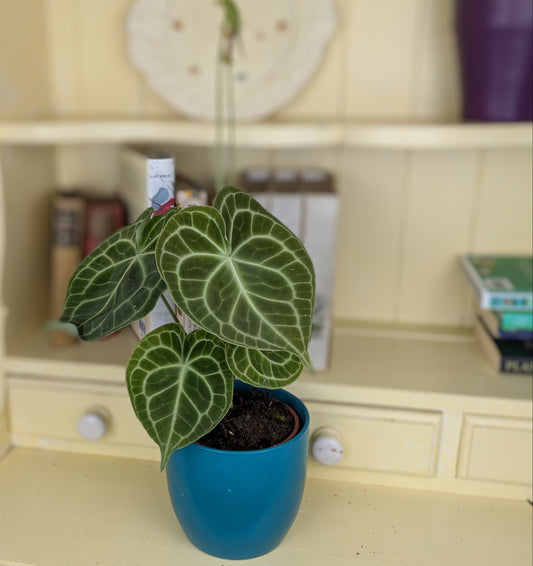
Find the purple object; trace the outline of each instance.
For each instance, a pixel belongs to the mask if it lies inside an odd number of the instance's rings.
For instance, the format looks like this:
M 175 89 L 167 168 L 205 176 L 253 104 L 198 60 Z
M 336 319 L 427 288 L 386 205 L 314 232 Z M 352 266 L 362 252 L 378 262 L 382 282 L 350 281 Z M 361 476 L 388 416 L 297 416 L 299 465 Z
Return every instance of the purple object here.
M 463 116 L 465 120 L 480 121 L 532 121 L 533 105 L 533 17 L 532 0 L 456 0 L 456 24 L 463 95 Z

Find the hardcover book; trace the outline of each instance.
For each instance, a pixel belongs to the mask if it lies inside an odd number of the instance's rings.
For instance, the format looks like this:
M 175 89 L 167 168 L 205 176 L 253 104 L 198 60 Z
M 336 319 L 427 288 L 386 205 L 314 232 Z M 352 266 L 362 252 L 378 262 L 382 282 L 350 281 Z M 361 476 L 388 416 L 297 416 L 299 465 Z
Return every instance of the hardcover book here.
M 486 357 L 492 368 L 496 371 L 502 373 L 520 374 L 533 376 L 533 340 L 505 340 L 495 339 L 485 325 L 480 317 L 476 317 L 475 329 L 479 342 Z
M 84 203 L 83 197 L 78 192 L 60 192 L 54 198 L 52 204 L 51 230 L 52 234 L 50 256 L 50 313 L 53 320 L 58 320 L 63 311 L 64 302 L 69 281 L 76 268 L 82 259 L 82 250 Z M 77 341 L 76 336 L 59 328 L 50 329 L 50 341 L 55 346 L 64 346 Z
M 532 313 L 528 312 L 504 312 L 481 310 L 478 314 L 488 329 L 495 338 L 504 339 L 521 339 L 525 340 L 529 339 L 533 336 L 532 317 Z
M 515 256 L 481 255 L 466 254 L 460 257 L 462 268 L 472 289 L 477 297 L 480 309 L 488 310 L 525 311 L 533 311 L 533 258 L 529 256 Z

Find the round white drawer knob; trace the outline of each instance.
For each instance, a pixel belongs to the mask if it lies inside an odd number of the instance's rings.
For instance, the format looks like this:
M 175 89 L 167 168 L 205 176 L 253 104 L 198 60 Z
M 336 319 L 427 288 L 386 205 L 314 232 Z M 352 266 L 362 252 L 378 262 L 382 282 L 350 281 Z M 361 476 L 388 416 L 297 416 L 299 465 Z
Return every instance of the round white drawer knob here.
M 337 464 L 343 458 L 343 448 L 339 432 L 333 428 L 323 427 L 315 431 L 312 438 L 311 451 L 314 458 L 320 464 L 329 466 Z
M 80 435 L 85 439 L 91 441 L 98 441 L 107 433 L 108 419 L 107 417 L 102 411 L 91 410 L 83 414 L 78 421 L 77 429 Z

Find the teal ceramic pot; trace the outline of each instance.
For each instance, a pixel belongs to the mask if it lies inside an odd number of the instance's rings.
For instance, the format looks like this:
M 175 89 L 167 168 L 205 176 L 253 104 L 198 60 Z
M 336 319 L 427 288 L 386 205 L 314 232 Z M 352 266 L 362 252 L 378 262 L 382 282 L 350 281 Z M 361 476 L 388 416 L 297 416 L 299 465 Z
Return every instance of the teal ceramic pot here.
M 275 390 L 269 392 L 290 405 L 300 417 L 301 427 L 297 435 L 287 442 L 271 448 L 252 451 L 224 451 L 193 444 L 172 453 L 166 469 L 167 481 L 171 501 L 176 515 L 186 535 L 195 546 L 208 554 L 227 559 L 248 559 L 265 554 L 277 547 L 284 538 L 296 518 L 304 489 L 308 454 L 309 414 L 304 404 L 293 395 L 283 390 Z M 239 383 L 236 387 L 248 387 Z

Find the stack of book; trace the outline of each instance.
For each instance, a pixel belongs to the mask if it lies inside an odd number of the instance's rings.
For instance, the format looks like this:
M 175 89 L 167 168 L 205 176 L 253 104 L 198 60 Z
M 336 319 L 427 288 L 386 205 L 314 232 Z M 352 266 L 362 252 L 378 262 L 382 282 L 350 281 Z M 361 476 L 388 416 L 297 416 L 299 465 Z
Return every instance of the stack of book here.
M 475 329 L 481 346 L 491 366 L 500 373 L 507 373 L 533 375 L 533 258 L 529 256 L 511 256 L 466 254 L 461 257 L 461 265 L 468 282 L 476 297 L 478 306 L 475 323 Z

